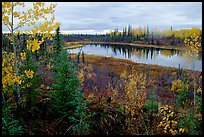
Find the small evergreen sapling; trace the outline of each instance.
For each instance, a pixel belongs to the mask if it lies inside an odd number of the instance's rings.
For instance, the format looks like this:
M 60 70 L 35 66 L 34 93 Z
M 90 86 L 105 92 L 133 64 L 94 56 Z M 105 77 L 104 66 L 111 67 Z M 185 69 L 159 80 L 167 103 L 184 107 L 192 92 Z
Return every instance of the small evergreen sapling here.
M 88 114 L 87 109 L 87 104 L 88 102 L 84 99 L 84 95 L 80 86 L 80 82 L 75 71 L 75 69 L 68 55 L 67 51 L 61 48 L 62 38 L 61 40 L 59 29 L 58 27 L 56 35 L 54 39 L 55 40 L 53 62 L 53 67 L 54 77 L 56 81 L 52 86 L 54 90 L 52 91 L 54 104 L 53 105 L 53 112 L 59 116 L 67 119 L 64 119 L 71 124 L 71 130 L 76 133 L 84 134 L 90 126 L 90 122 L 89 117 L 92 116 Z

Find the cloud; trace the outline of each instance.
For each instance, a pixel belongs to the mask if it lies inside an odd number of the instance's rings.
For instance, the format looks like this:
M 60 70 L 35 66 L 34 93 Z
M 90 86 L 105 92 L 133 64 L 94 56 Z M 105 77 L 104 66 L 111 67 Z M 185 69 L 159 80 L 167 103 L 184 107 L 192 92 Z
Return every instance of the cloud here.
M 129 24 L 133 26 L 147 26 L 147 24 L 150 28 L 156 27 L 159 29 L 166 29 L 172 26 L 175 28 L 198 27 L 202 26 L 202 2 L 55 2 L 58 4 L 56 8 L 55 17 L 56 15 L 56 20 L 61 22 L 61 30 L 68 31 L 73 30 L 83 30 L 83 32 L 86 30 L 93 30 L 98 32 L 106 30 L 113 30 L 117 27 L 120 31 L 121 29 Z M 5 27 L 2 28 L 4 31 Z
M 112 29 L 112 30 L 116 28 L 121 29 L 129 24 L 136 26 L 144 26 L 148 25 L 151 27 L 158 26 L 162 26 L 164 28 L 169 28 L 170 26 L 179 27 L 193 27 L 202 26 L 202 6 L 201 2 L 95 2 L 75 3 L 66 3 L 58 3 L 59 10 L 56 10 L 56 14 L 63 15 L 59 16 L 59 20 L 68 20 L 63 23 L 62 29 L 67 30 L 71 29 L 75 29 L 79 30 L 84 28 L 85 29 L 98 29 L 96 30 Z

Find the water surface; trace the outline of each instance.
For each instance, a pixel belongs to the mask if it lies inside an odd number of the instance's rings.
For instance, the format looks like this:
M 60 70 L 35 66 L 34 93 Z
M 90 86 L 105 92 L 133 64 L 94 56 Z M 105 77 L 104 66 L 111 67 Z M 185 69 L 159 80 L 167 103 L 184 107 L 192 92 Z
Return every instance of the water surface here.
M 184 54 L 186 51 L 177 50 L 173 49 L 161 49 L 149 47 L 138 47 L 126 45 L 120 45 L 114 44 L 116 45 L 102 44 L 85 44 L 83 47 L 74 49 L 68 50 L 68 52 L 73 53 L 79 53 L 80 50 L 87 54 L 91 54 L 109 57 L 131 60 L 134 62 L 140 63 L 151 64 L 157 64 L 157 65 L 174 67 L 178 68 L 180 63 L 181 68 L 193 70 L 193 66 L 194 66 L 194 70 L 202 71 L 202 50 L 199 54 L 197 58 L 184 57 Z M 192 64 L 191 66 L 188 64 Z

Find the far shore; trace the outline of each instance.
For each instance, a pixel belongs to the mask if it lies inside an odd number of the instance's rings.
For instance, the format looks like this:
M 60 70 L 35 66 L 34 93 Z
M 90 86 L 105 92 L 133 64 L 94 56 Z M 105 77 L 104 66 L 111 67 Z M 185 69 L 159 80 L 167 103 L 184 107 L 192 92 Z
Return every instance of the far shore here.
M 83 46 L 83 45 L 80 44 L 111 44 L 126 45 L 132 46 L 143 47 L 150 47 L 162 49 L 168 49 L 183 50 L 188 50 L 190 49 L 184 46 L 175 46 L 159 45 L 155 45 L 139 44 L 130 43 L 118 42 L 99 42 L 83 41 L 80 41 L 76 42 L 67 42 L 71 45 L 70 46 L 66 46 L 66 47 L 71 48 L 75 48 Z M 200 48 L 199 51 L 202 51 L 202 48 Z
M 76 43 L 71 42 L 67 42 L 64 47 L 66 49 L 72 49 L 77 48 L 85 46 L 84 45 L 77 42 L 78 43 L 74 42 Z

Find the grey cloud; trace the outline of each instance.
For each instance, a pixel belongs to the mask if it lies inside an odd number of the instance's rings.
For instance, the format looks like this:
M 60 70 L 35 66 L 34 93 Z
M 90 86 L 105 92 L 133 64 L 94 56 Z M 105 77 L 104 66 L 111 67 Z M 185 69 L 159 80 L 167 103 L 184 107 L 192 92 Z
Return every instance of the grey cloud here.
M 151 27 L 157 26 L 157 27 L 162 29 L 164 28 L 168 28 L 173 25 L 176 28 L 188 27 L 202 26 L 202 2 L 57 2 L 56 13 L 55 11 L 56 20 L 61 22 L 61 30 L 105 30 L 115 29 L 116 28 L 121 29 L 129 24 L 136 26 L 144 26 L 148 25 Z

